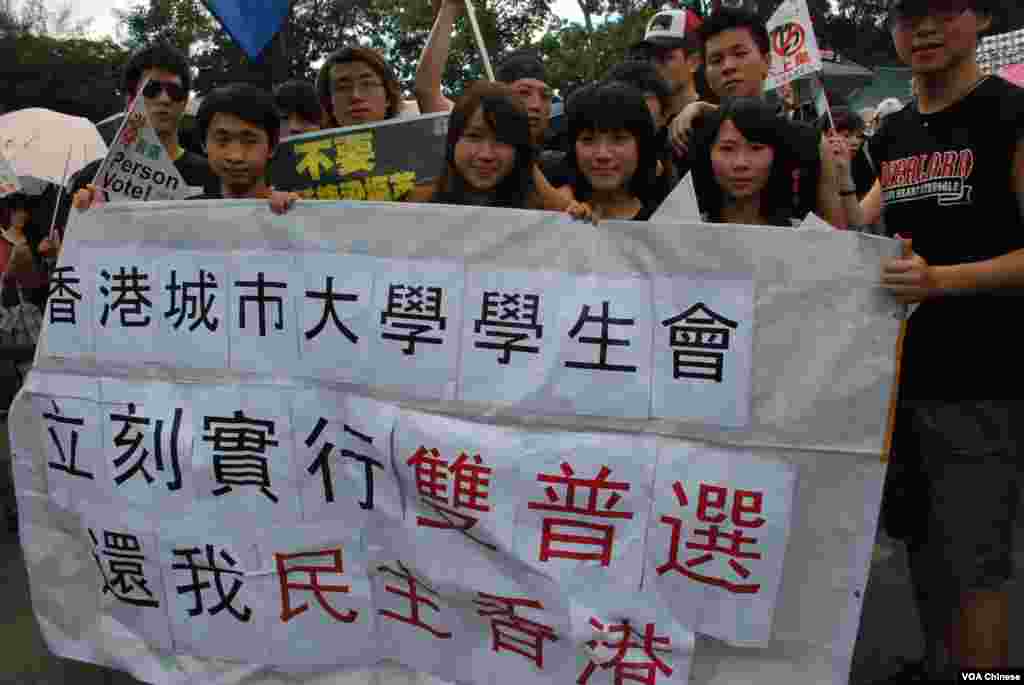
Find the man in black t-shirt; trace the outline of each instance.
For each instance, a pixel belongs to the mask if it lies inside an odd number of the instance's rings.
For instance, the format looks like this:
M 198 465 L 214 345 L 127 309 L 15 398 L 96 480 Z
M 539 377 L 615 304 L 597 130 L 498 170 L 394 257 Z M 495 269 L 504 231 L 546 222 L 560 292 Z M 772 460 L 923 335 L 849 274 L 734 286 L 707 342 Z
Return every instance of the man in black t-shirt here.
M 888 234 L 904 238 L 904 257 L 884 264 L 882 285 L 905 303 L 919 303 L 907 322 L 901 366 L 900 397 L 882 519 L 889 533 L 906 539 L 911 576 L 925 637 L 925 660 L 894 676 L 890 683 L 955 676 L 957 669 L 1007 668 L 1009 611 L 1005 583 L 1012 577 L 1014 524 L 1021 485 L 1021 449 L 1024 444 L 1021 347 L 1010 322 L 1020 310 L 1024 284 L 1024 91 L 997 77 L 984 77 L 976 61 L 978 34 L 990 28 L 996 0 L 892 0 L 888 22 L 899 55 L 912 68 L 919 87 L 919 100 L 887 118 L 869 144 L 880 178 L 861 205 L 868 221 L 883 213 Z
M 127 111 L 146 78 L 151 80 L 143 95 L 149 121 L 174 164 L 181 174 L 186 185 L 196 189 L 196 194 L 216 191 L 219 183 L 205 158 L 183 148 L 179 141 L 179 126 L 190 92 L 191 76 L 187 57 L 170 45 L 156 44 L 145 47 L 134 53 L 125 67 L 122 79 L 122 90 Z M 69 185 L 68 200 L 58 220 L 59 225 L 65 225 L 71 198 L 80 190 L 92 183 L 103 161 L 99 159 L 92 162 L 74 175 Z

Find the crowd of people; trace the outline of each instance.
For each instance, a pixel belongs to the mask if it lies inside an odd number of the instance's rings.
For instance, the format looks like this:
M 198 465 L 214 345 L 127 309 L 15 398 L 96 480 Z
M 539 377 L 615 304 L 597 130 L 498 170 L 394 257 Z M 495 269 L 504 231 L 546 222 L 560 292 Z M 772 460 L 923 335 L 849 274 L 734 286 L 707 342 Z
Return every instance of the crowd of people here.
M 876 230 L 903 240 L 903 256 L 883 264 L 881 286 L 903 303 L 916 304 L 905 335 L 893 455 L 887 478 L 883 522 L 892 536 L 906 540 L 926 646 L 924 659 L 910 664 L 891 682 L 926 682 L 962 668 L 1004 668 L 1008 662 L 1008 608 L 1005 585 L 1012 574 L 1012 538 L 1021 482 L 1020 361 L 1009 336 L 960 325 L 1004 318 L 1024 286 L 1024 90 L 980 71 L 975 57 L 979 35 L 990 29 L 996 0 L 891 0 L 887 22 L 898 54 L 914 71 L 915 100 L 858 112 L 839 107 L 817 125 L 797 120 L 791 88 L 767 97 L 764 86 L 771 60 L 769 34 L 755 14 L 725 7 L 702 19 L 690 10 L 664 10 L 654 15 L 643 40 L 600 81 L 579 88 L 566 100 L 567 134 L 564 149 L 546 149 L 553 94 L 542 61 L 528 50 L 507 55 L 498 66 L 495 82 L 471 83 L 454 103 L 442 93 L 441 82 L 462 0 L 441 0 L 414 82 L 419 113 L 451 112 L 444 158 L 436 182 L 410 191 L 407 201 L 563 211 L 581 220 L 647 220 L 684 177 L 691 175 L 701 214 L 706 222 L 793 227 L 813 212 L 839 230 Z M 153 46 L 136 53 L 125 70 L 124 93 L 129 102 L 142 82 L 147 113 L 165 148 L 197 199 L 260 198 L 279 213 L 306 199 L 273 190 L 267 167 L 282 136 L 409 116 L 395 72 L 376 51 L 349 46 L 326 57 L 315 83 L 284 82 L 272 94 L 250 85 L 224 85 L 205 96 L 196 118 L 206 157 L 182 149 L 177 130 L 191 86 L 188 59 L 170 47 Z M 83 211 L 105 199 L 91 181 L 96 167 L 80 172 L 73 188 L 75 207 Z M 17 207 L 18 225 L 29 236 L 26 210 Z M 44 252 L 59 248 L 35 235 Z

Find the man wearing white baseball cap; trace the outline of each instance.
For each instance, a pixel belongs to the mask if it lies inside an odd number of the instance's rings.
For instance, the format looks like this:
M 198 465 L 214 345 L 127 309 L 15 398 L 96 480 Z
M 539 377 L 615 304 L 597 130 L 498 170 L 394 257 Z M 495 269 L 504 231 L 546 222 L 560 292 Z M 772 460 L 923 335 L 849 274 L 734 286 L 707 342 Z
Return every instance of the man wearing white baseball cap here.
M 648 24 L 643 40 L 630 47 L 630 58 L 650 61 L 673 92 L 666 114 L 666 120 L 670 120 L 688 104 L 699 99 L 696 87 L 696 73 L 702 62 L 700 42 L 696 32 L 703 21 L 697 13 L 689 9 L 668 9 L 656 13 Z

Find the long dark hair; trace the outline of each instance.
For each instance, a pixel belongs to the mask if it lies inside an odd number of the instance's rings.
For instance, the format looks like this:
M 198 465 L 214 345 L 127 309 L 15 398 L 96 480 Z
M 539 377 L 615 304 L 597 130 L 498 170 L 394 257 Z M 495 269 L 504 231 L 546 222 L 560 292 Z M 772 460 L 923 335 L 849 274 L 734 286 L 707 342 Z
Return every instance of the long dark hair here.
M 659 150 L 654 122 L 642 92 L 630 85 L 618 81 L 584 87 L 570 97 L 566 107 L 568 120 L 569 142 L 567 160 L 575 175 L 574 186 L 575 197 L 579 200 L 588 200 L 594 191 L 589 181 L 579 169 L 576 154 L 576 142 L 585 131 L 607 131 L 624 129 L 632 133 L 638 144 L 638 164 L 636 172 L 630 180 L 627 189 L 634 197 L 645 198 L 645 189 L 655 183 L 657 174 L 657 163 Z
M 714 222 L 720 221 L 725 201 L 725 193 L 715 178 L 711 162 L 712 150 L 723 122 L 731 121 L 748 141 L 772 147 L 774 154 L 768 182 L 761 192 L 761 212 L 771 225 L 790 226 L 795 215 L 794 172 L 800 170 L 801 162 L 795 151 L 800 147 L 794 126 L 791 122 L 777 115 L 773 108 L 759 98 L 729 98 L 716 112 L 706 115 L 694 132 L 693 148 L 691 154 L 693 179 L 700 209 Z
M 488 206 L 525 208 L 528 193 L 532 187 L 530 183 L 535 153 L 530 141 L 528 114 L 515 93 L 508 85 L 502 83 L 479 81 L 470 86 L 456 104 L 449 119 L 445 161 L 430 201 L 448 204 L 479 204 L 479 199 L 474 199 L 469 188 L 455 166 L 455 148 L 472 118 L 478 110 L 483 110 L 483 117 L 500 142 L 512 145 L 515 149 L 515 162 L 511 171 L 495 188 Z

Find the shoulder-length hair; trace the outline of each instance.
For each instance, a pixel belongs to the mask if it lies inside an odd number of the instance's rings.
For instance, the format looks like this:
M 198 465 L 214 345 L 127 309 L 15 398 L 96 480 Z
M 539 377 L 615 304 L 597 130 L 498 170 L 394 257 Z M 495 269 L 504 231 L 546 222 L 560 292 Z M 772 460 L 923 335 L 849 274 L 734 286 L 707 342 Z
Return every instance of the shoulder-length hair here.
M 535 153 L 531 142 L 528 115 L 520 100 L 510 86 L 496 82 L 478 81 L 470 86 L 458 100 L 450 116 L 447 138 L 445 162 L 429 201 L 450 204 L 476 204 L 466 183 L 455 167 L 455 148 L 476 112 L 482 110 L 484 120 L 495 134 L 498 141 L 515 147 L 515 162 L 511 172 L 494 188 L 492 206 L 518 208 L 524 208 L 532 186 L 531 182 Z
M 401 111 L 402 99 L 400 84 L 394 72 L 378 51 L 373 49 L 359 46 L 350 46 L 336 51 L 328 55 L 319 71 L 316 86 L 321 105 L 324 111 L 329 128 L 340 126 L 334 111 L 332 95 L 332 67 L 337 64 L 356 62 L 362 62 L 371 68 L 383 82 L 386 89 L 388 102 L 386 118 L 393 118 Z
M 715 178 L 711 162 L 712 150 L 723 122 L 730 121 L 749 142 L 772 147 L 774 155 L 768 181 L 761 193 L 761 211 L 771 225 L 790 226 L 795 215 L 794 174 L 802 166 L 797 151 L 801 146 L 793 123 L 777 115 L 773 107 L 759 98 L 729 98 L 716 112 L 706 115 L 694 132 L 691 171 L 700 209 L 713 222 L 720 221 L 726 198 L 725 193 Z
M 632 133 L 638 144 L 638 165 L 635 173 L 628 183 L 627 189 L 634 197 L 644 197 L 644 191 L 656 181 L 659 150 L 654 122 L 642 92 L 630 85 L 619 82 L 612 82 L 583 87 L 570 97 L 566 107 L 568 122 L 569 142 L 567 160 L 575 175 L 574 186 L 575 195 L 578 200 L 589 199 L 593 191 L 590 181 L 579 170 L 576 154 L 576 142 L 585 131 L 609 131 L 624 129 Z

